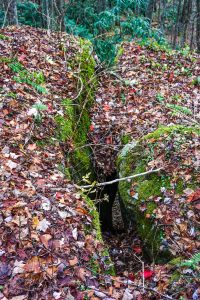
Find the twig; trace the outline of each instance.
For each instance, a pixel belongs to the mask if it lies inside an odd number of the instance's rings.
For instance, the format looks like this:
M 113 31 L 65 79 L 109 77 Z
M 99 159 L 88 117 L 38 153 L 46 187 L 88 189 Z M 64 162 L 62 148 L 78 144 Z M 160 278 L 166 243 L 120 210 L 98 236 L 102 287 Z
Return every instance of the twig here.
M 79 97 L 81 94 L 83 90 L 84 84 L 83 86 L 83 82 L 81 78 L 81 77 L 78 76 L 74 73 L 72 73 L 74 77 L 78 79 L 80 81 L 81 85 L 80 89 L 78 93 L 75 97 L 76 98 L 71 99 L 74 101 L 79 98 Z
M 145 286 L 136 284 L 133 281 L 132 283 L 129 279 L 128 284 L 131 286 L 133 286 L 139 289 L 140 289 L 153 292 L 162 297 L 165 299 L 170 300 L 174 300 L 174 298 L 172 298 L 172 297 L 165 294 L 160 293 L 160 292 L 155 289 Z M 115 278 L 115 281 L 119 283 L 123 283 L 124 282 L 120 280 L 116 280 Z
M 133 254 L 141 264 L 142 266 L 142 281 L 143 293 L 145 289 L 145 281 L 144 272 L 145 270 L 144 261 L 141 260 L 137 255 L 133 253 Z
M 112 145 L 106 144 L 100 143 L 102 144 L 88 143 L 90 144 L 86 144 L 82 146 L 78 147 L 74 148 L 76 149 L 70 150 L 70 152 L 74 151 L 78 151 L 76 150 L 84 148 L 86 147 L 90 147 L 91 148 L 93 146 L 97 147 L 98 146 L 105 147 L 113 149 L 117 151 L 118 151 L 120 150 L 115 148 L 120 148 L 120 145 Z
M 140 285 L 130 283 L 132 284 L 129 284 L 143 290 L 144 289 L 148 291 L 149 291 L 153 292 L 157 294 L 165 299 L 169 300 L 173 300 L 175 299 L 167 295 L 161 293 L 152 288 L 151 288 L 144 286 L 144 288 L 142 284 L 142 286 Z
M 164 168 L 157 168 L 159 169 L 150 170 L 142 173 L 136 174 L 129 176 L 121 178 L 119 178 L 114 180 L 101 183 L 91 184 L 92 185 L 76 186 L 79 188 L 83 188 L 83 189 L 95 187 L 99 187 L 114 184 L 112 183 L 116 183 L 118 182 L 127 180 L 135 178 L 142 176 L 148 175 L 149 174 L 158 172 Z

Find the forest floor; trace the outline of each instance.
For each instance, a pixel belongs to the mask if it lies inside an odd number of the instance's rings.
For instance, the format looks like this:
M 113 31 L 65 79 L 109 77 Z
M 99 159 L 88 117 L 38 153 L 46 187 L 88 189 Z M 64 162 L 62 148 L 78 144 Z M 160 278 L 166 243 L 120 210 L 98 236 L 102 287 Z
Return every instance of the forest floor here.
M 105 174 L 111 174 L 115 168 L 115 164 L 116 156 L 121 146 L 124 142 L 139 138 L 163 125 L 175 124 L 192 125 L 199 124 L 200 120 L 200 90 L 198 82 L 200 71 L 200 59 L 199 55 L 183 51 L 182 52 L 171 51 L 154 46 L 144 47 L 138 45 L 133 42 L 122 44 L 123 54 L 119 57 L 116 65 L 112 68 L 100 73 L 100 85 L 96 97 L 96 104 L 91 112 L 92 116 L 92 121 L 90 137 L 92 142 L 98 144 L 93 148 L 96 166 Z
M 117 276 L 113 271 L 104 245 L 99 236 L 98 229 L 94 227 L 94 209 L 84 198 L 73 184 L 65 178 L 59 167 L 65 160 L 62 146 L 55 138 L 56 127 L 55 118 L 58 113 L 62 114 L 61 100 L 68 97 L 76 97 L 77 82 L 71 71 L 66 69 L 66 60 L 73 61 L 79 46 L 75 38 L 63 34 L 62 39 L 69 50 L 64 54 L 60 46 L 60 36 L 56 34 L 47 35 L 45 31 L 28 27 L 12 28 L 1 30 L 0 41 L 0 149 L 1 201 L 0 224 L 0 300 L 49 299 L 90 299 L 94 300 L 103 299 L 108 300 L 121 299 L 125 300 L 158 299 L 198 299 L 198 277 L 191 282 L 182 280 L 179 291 L 174 293 L 170 280 L 172 267 L 161 265 L 150 265 L 142 256 L 142 243 L 133 230 L 127 233 L 121 232 L 118 237 L 107 234 L 107 239 L 116 268 Z M 95 165 L 101 177 L 112 174 L 115 169 L 116 154 L 123 145 L 123 139 L 140 137 L 144 134 L 152 131 L 161 124 L 167 125 L 172 123 L 195 124 L 199 121 L 199 86 L 197 80 L 199 73 L 199 56 L 187 53 L 180 54 L 157 51 L 126 43 L 123 54 L 119 59 L 117 67 L 102 72 L 94 106 L 91 112 L 92 121 L 89 136 L 91 143 L 102 145 L 93 147 Z M 199 214 L 199 195 L 195 195 L 196 214 Z M 189 274 L 197 274 L 191 269 Z
M 194 126 L 200 123 L 200 87 L 198 83 L 200 71 L 200 56 L 183 51 L 179 52 L 166 50 L 157 48 L 152 45 L 148 47 L 140 46 L 134 43 L 123 43 L 123 54 L 119 57 L 118 62 L 114 67 L 100 74 L 100 84 L 96 98 L 96 104 L 92 111 L 92 122 L 90 136 L 92 143 L 97 144 L 93 148 L 96 167 L 100 174 L 108 175 L 114 173 L 116 166 L 116 156 L 123 144 L 139 138 L 161 126 L 176 124 Z M 189 285 L 189 274 L 194 272 L 190 269 L 181 271 L 187 273 L 188 279 L 180 281 L 180 286 L 174 289 L 170 278 L 175 269 L 171 266 L 153 266 L 149 265 L 142 250 L 142 242 L 131 227 L 129 232 L 121 233 L 117 236 L 105 235 L 105 240 L 111 250 L 110 253 L 119 275 L 129 274 L 129 278 L 135 278 L 137 268 L 141 268 L 141 263 L 145 263 L 146 275 L 150 288 L 157 286 L 157 290 L 163 293 L 167 291 L 173 294 L 172 299 L 184 298 L 182 299 L 197 299 L 199 279 L 195 280 Z M 180 206 L 178 211 L 171 204 L 160 209 L 159 214 L 165 218 L 173 211 L 176 212 L 169 219 L 173 218 L 178 225 L 179 219 L 187 229 L 181 238 L 181 250 L 189 241 L 187 251 L 195 253 L 200 248 L 199 241 L 195 242 L 189 233 L 194 227 L 189 228 L 190 219 L 183 221 L 181 214 L 186 214 Z M 195 157 L 199 169 L 200 146 L 197 140 L 195 153 L 188 151 L 185 157 Z M 195 194 L 195 214 L 199 221 L 199 189 Z M 191 176 L 190 165 L 185 175 L 185 181 Z M 162 158 L 158 156 L 156 166 L 163 166 Z M 176 240 L 176 233 L 171 231 L 172 242 Z M 174 250 L 178 255 L 179 251 L 174 246 Z M 194 214 L 193 209 L 189 211 Z

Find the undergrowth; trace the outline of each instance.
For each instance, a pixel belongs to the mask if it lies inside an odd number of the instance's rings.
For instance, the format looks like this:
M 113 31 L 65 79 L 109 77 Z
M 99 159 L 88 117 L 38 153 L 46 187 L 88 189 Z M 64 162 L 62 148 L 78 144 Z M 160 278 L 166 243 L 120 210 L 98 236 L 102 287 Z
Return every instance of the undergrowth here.
M 30 72 L 26 69 L 24 67 L 21 63 L 17 61 L 14 61 L 8 64 L 13 73 L 16 73 L 17 75 L 13 77 L 14 80 L 19 83 L 25 83 L 28 85 L 32 86 L 38 93 L 42 94 L 46 94 L 48 93 L 47 89 L 43 86 L 45 83 L 45 79 L 44 75 L 41 71 L 39 72 L 34 72 L 36 71 Z

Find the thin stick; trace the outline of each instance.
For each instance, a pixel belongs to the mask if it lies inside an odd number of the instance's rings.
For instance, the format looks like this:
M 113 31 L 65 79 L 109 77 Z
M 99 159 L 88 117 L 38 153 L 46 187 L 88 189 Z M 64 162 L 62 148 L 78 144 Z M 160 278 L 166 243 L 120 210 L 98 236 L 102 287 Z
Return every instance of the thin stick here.
M 142 266 L 142 281 L 143 293 L 145 289 L 145 279 L 144 274 L 145 268 L 144 261 L 141 260 L 137 255 L 133 253 L 133 254 L 141 264 Z
M 77 187 L 85 189 L 95 187 L 93 186 L 98 187 L 114 184 L 112 183 L 116 183 L 118 182 L 127 180 L 135 178 L 142 176 L 143 176 L 153 173 L 154 173 L 158 172 L 163 169 L 161 168 L 157 168 L 159 169 L 150 170 L 142 173 L 136 174 L 129 176 L 121 178 L 116 179 L 114 180 L 101 183 L 91 184 L 92 185 L 77 186 Z
M 148 291 L 151 291 L 166 299 L 170 300 L 174 300 L 174 298 L 172 298 L 172 297 L 161 293 L 152 288 L 146 287 L 147 286 L 143 287 L 143 285 L 141 286 L 133 283 L 133 285 L 131 282 L 130 286 L 131 285 L 143 290 L 143 288 Z

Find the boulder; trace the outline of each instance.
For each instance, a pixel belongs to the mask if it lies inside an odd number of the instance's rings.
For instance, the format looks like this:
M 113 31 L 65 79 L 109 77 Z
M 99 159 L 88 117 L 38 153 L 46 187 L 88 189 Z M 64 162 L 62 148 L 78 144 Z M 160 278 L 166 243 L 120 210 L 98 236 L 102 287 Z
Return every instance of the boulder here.
M 199 137 L 200 131 L 198 127 L 172 126 L 162 127 L 138 140 L 128 144 L 123 148 L 119 155 L 117 164 L 120 178 L 142 173 L 152 169 L 161 169 L 160 171 L 128 180 L 121 181 L 119 184 L 119 192 L 124 220 L 127 225 L 131 222 L 136 228 L 145 245 L 145 250 L 152 259 L 158 261 L 168 261 L 172 256 L 183 255 L 188 251 L 192 253 L 196 251 L 200 245 L 198 238 L 197 220 L 199 216 L 200 209 L 198 201 L 200 193 L 198 187 L 200 182 L 199 169 L 199 158 L 200 150 Z

